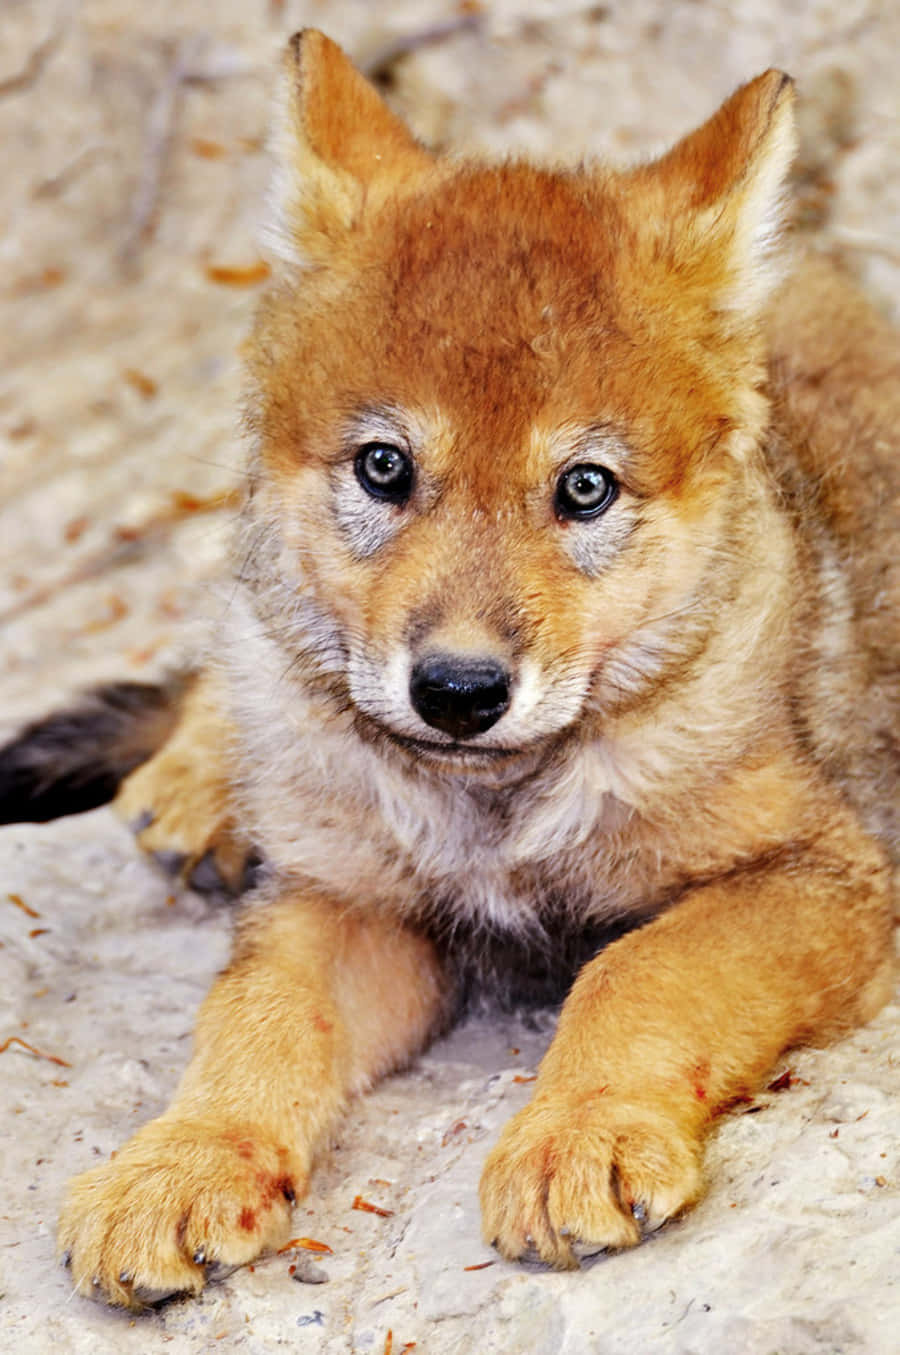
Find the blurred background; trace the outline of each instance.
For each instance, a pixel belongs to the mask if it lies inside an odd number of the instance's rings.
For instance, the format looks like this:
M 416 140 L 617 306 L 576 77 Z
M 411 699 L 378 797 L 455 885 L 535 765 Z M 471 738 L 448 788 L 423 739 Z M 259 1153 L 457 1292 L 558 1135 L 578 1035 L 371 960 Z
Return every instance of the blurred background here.
M 0 4 L 0 287 L 3 309 L 0 327 L 0 733 L 94 679 L 152 677 L 177 656 L 194 610 L 215 616 L 230 501 L 239 464 L 240 343 L 266 272 L 255 239 L 267 177 L 265 142 L 272 73 L 285 37 L 303 25 L 319 26 L 340 42 L 424 140 L 435 147 L 570 160 L 591 154 L 625 161 L 660 149 L 709 114 L 734 86 L 771 65 L 783 66 L 800 82 L 802 149 L 796 173 L 797 227 L 818 247 L 838 253 L 885 309 L 900 313 L 900 4 L 889 0 L 636 0 L 593 5 L 566 0 L 235 0 L 3 0 Z

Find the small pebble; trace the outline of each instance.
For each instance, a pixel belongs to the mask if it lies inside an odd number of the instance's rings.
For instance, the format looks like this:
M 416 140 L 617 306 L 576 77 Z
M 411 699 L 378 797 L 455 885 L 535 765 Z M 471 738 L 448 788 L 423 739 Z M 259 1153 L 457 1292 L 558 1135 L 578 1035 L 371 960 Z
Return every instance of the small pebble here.
M 329 1277 L 326 1271 L 320 1266 L 315 1263 L 311 1257 L 300 1256 L 297 1261 L 292 1278 L 300 1283 L 315 1284 L 327 1283 Z

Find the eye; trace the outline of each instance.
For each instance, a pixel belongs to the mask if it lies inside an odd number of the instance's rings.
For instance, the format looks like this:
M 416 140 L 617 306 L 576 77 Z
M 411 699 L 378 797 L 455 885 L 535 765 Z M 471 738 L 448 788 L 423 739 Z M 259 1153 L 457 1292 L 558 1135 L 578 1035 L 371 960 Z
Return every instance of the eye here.
M 400 504 L 405 503 L 411 492 L 413 476 L 413 464 L 411 458 L 399 448 L 389 443 L 373 442 L 362 445 L 354 460 L 355 474 L 362 488 L 374 498 Z
M 618 493 L 618 485 L 612 473 L 599 465 L 584 463 L 570 468 L 559 477 L 556 488 L 554 504 L 557 515 L 564 519 L 588 519 L 599 515 L 613 503 Z

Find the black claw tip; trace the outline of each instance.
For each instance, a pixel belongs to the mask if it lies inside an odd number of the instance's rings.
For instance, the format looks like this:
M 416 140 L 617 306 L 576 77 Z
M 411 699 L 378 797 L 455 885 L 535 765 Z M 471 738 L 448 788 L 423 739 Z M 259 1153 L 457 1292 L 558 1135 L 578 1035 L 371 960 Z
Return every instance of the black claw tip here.
M 259 855 L 254 852 L 249 855 L 244 867 L 243 873 L 238 892 L 245 893 L 257 888 L 265 880 L 267 873 L 267 868 L 265 863 Z
M 286 1185 L 282 1188 L 282 1192 L 286 1200 L 293 1205 L 296 1201 L 296 1193 L 294 1189 L 291 1185 Z
M 165 873 L 173 877 L 179 876 L 187 860 L 187 854 L 174 849 L 161 849 L 152 852 L 152 857 Z
M 60 1263 L 64 1268 L 68 1268 L 71 1266 L 72 1254 L 71 1248 L 67 1248 L 63 1252 L 60 1258 Z
M 230 892 L 217 864 L 214 852 L 210 848 L 193 867 L 189 873 L 186 882 L 189 887 L 202 894 L 226 894 Z

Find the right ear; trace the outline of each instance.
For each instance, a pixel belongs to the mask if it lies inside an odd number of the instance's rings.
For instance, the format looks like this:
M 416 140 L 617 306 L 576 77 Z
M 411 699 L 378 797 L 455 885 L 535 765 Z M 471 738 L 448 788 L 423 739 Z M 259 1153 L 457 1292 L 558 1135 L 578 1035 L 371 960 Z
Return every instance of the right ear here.
M 736 90 L 707 122 L 685 137 L 660 159 L 631 173 L 634 182 L 655 186 L 658 194 L 645 213 L 674 272 L 684 278 L 694 276 L 711 302 L 721 310 L 756 316 L 781 277 L 779 253 L 785 182 L 795 150 L 793 81 L 779 70 L 770 70 Z
M 365 210 L 376 207 L 408 178 L 434 165 L 434 158 L 417 143 L 409 131 L 336 44 L 315 29 L 305 29 L 291 39 L 286 50 L 273 113 L 271 145 L 275 163 L 263 240 L 277 257 L 300 266 L 325 262 L 341 239 L 360 220 Z

